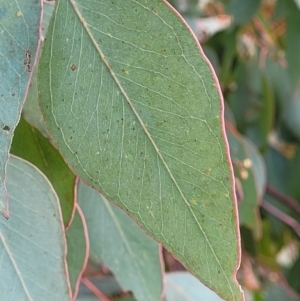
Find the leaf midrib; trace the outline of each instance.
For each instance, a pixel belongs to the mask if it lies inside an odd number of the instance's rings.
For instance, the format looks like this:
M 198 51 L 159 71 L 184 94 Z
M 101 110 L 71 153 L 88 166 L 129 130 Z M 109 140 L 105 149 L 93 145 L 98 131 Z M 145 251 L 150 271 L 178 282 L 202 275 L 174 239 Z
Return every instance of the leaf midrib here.
M 13 266 L 20 281 L 25 293 L 28 298 L 29 301 L 33 301 L 33 299 L 31 297 L 26 285 L 21 273 L 21 272 L 18 267 L 17 264 L 14 259 L 9 247 L 6 242 L 4 237 L 3 236 L 1 232 L 0 233 L 0 240 L 1 240 L 4 247 Z
M 203 235 L 217 262 L 221 269 L 230 288 L 233 299 L 234 295 L 230 281 L 227 277 L 225 272 L 205 232 L 196 217 L 189 203 L 185 197 L 179 186 L 170 169 L 165 161 L 156 144 L 146 127 L 138 113 L 130 100 L 129 96 L 126 93 L 117 77 L 113 71 L 110 65 L 106 59 L 104 54 L 94 38 L 93 34 L 91 32 L 87 23 L 83 17 L 74 0 L 69 0 L 76 14 L 83 26 L 91 40 L 101 59 L 109 71 L 120 90 L 139 122 L 146 135 L 150 141 L 156 152 L 166 169 L 169 175 L 180 194 L 185 203 L 188 207 L 199 229 Z M 135 0 L 134 3 L 138 4 Z

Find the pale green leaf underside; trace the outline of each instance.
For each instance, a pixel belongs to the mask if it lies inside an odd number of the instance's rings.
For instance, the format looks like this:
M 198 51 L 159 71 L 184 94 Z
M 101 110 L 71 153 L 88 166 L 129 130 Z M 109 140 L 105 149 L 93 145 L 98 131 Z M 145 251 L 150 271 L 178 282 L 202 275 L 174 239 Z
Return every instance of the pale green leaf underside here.
M 187 272 L 177 272 L 173 273 L 168 273 L 166 276 L 166 296 L 165 301 L 197 301 L 201 300 L 206 301 L 223 301 L 215 293 L 210 290 L 200 282 L 194 276 Z
M 36 168 L 29 163 L 16 157 L 11 157 L 7 169 L 7 188 L 9 189 L 10 215 L 9 221 L 0 217 L 0 300 L 11 301 L 58 301 L 56 300 L 66 301 L 70 300 L 65 264 L 65 244 L 62 220 L 58 199 L 51 185 L 44 175 Z
M 40 6 L 39 1 L 33 0 L 25 0 L 13 1 L 8 0 L 1 1 L 0 8 L 0 212 L 8 217 L 7 192 L 5 185 L 5 171 L 14 130 L 19 120 L 26 90 L 38 43 L 38 32 L 40 17 Z
M 124 209 L 152 236 L 159 241 L 188 267 L 193 273 L 227 300 L 241 300 L 241 293 L 233 278 L 237 264 L 238 254 L 235 210 L 233 202 L 230 171 L 228 165 L 225 145 L 222 134 L 220 98 L 210 69 L 201 55 L 195 41 L 186 27 L 164 2 L 157 0 L 73 1 L 59 0 L 50 26 L 39 67 L 39 92 L 41 107 L 49 129 L 67 162 L 78 175 Z
M 106 199 L 93 189 L 80 181 L 77 188 L 78 201 L 86 220 L 90 243 L 90 258 L 96 262 L 102 262 L 109 270 L 113 272 L 124 291 L 131 291 L 138 301 L 156 301 L 161 299 L 163 289 L 162 268 L 160 260 L 160 247 L 155 241 L 147 236 L 124 212 L 114 205 L 109 203 Z

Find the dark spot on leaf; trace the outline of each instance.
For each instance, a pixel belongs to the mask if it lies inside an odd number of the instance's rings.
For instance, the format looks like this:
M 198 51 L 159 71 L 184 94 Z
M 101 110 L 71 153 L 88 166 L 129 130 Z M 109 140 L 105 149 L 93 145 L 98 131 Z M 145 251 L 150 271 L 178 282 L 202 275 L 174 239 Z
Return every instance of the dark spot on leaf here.
M 73 71 L 75 71 L 77 67 L 75 66 L 77 65 L 72 64 L 71 69 Z
M 10 127 L 6 125 L 3 127 L 3 130 L 8 131 L 10 130 Z
M 12 96 L 15 96 L 15 93 L 12 93 Z

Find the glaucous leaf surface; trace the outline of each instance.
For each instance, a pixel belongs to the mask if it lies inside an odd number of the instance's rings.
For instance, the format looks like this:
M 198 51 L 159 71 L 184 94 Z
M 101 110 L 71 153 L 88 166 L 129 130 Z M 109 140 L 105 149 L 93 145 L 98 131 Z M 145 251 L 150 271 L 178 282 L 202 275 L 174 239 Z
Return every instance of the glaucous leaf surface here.
M 114 274 L 123 289 L 132 291 L 138 301 L 153 301 L 160 300 L 163 288 L 162 269 L 160 258 L 160 250 L 159 245 L 145 234 L 122 210 L 110 203 L 95 190 L 81 182 L 78 182 L 78 202 L 82 210 L 86 220 L 90 243 L 90 256 L 92 260 L 104 263 Z
M 22 107 L 26 95 L 31 74 L 31 70 L 33 66 L 38 45 L 39 36 L 40 10 L 41 12 L 40 2 L 36 0 L 25 0 L 15 1 L 5 0 L 1 1 L 0 18 L 0 47 L 1 51 L 0 60 L 0 211 L 4 216 L 8 217 L 8 203 L 7 205 L 8 193 L 5 185 L 6 169 L 7 163 L 14 130 L 19 120 Z
M 23 107 L 23 113 L 24 117 L 27 121 L 41 132 L 45 137 L 49 137 L 48 131 L 46 127 L 42 113 L 41 113 L 38 101 L 37 82 L 37 66 L 33 72 L 28 92 L 25 103 Z M 43 0 L 43 16 L 42 31 L 43 39 L 45 39 L 46 32 L 50 21 L 51 16 L 54 10 L 54 6 L 55 2 L 47 2 Z
M 107 199 L 115 202 L 140 224 L 145 231 L 161 243 L 178 258 L 198 277 L 227 300 L 242 300 L 242 294 L 235 278 L 238 259 L 238 242 L 236 224 L 236 210 L 233 199 L 232 180 L 222 125 L 222 108 L 218 86 L 214 75 L 197 42 L 181 19 L 164 1 L 156 0 L 150 2 L 145 0 L 131 1 L 106 1 L 58 0 L 55 13 L 50 23 L 39 67 L 39 95 L 41 107 L 48 127 L 61 152 L 72 169 L 85 181 L 103 193 Z
M 201 300 L 210 301 L 221 301 L 223 300 L 199 281 L 199 280 L 189 273 L 185 272 L 180 272 L 176 273 L 170 273 L 166 275 L 166 296 L 165 301 L 197 301 Z
M 0 300 L 11 301 L 39 300 L 44 301 L 70 301 L 66 270 L 66 246 L 61 213 L 57 196 L 47 178 L 35 167 L 29 163 L 19 158 L 11 156 L 7 170 L 7 187 L 9 191 L 10 220 L 0 219 L 0 254 L 1 259 L 0 270 Z

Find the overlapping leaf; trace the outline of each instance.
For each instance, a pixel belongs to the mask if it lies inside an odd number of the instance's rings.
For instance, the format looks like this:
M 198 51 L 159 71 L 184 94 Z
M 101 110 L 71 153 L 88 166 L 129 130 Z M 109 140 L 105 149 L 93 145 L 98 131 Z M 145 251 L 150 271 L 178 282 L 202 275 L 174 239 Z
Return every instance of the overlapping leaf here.
M 261 237 L 261 222 L 259 214 L 259 205 L 265 192 L 266 186 L 266 172 L 263 159 L 260 154 L 250 140 L 247 139 L 237 132 L 233 126 L 228 122 L 226 128 L 231 154 L 236 180 L 241 185 L 236 185 L 237 192 L 241 199 L 240 198 L 239 210 L 240 224 L 248 227 L 253 230 L 256 237 Z
M 166 301 L 197 301 L 201 300 L 210 301 L 221 301 L 223 300 L 213 292 L 206 287 L 193 276 L 189 273 L 185 272 L 179 273 L 171 273 L 167 274 L 166 289 Z
M 56 148 L 51 144 L 49 140 L 42 135 L 38 130 L 26 122 L 23 117 L 22 117 L 17 128 L 16 128 L 13 142 L 11 148 L 11 153 L 20 157 L 30 162 L 40 169 L 45 174 L 52 184 L 59 198 L 65 226 L 67 227 L 70 221 L 74 207 L 74 191 L 75 177 L 68 167 Z
M 160 260 L 160 249 L 158 244 L 150 238 L 123 212 L 118 208 L 109 202 L 96 191 L 79 181 L 78 188 L 78 200 L 86 219 L 91 246 L 90 253 L 91 259 L 97 262 L 102 262 L 113 272 L 123 289 L 132 291 L 138 301 L 155 301 L 161 299 L 163 288 L 163 281 L 162 268 Z
M 58 199 L 51 185 L 43 174 L 32 165 L 25 161 L 16 157 L 11 157 L 8 166 L 7 186 L 10 192 L 9 196 L 10 206 L 10 220 L 0 219 L 0 254 L 1 259 L 0 266 L 0 300 L 10 301 L 23 300 L 68 301 L 70 300 L 68 284 L 66 272 L 65 243 L 62 219 Z
M 8 217 L 7 192 L 5 185 L 5 171 L 14 130 L 19 120 L 22 106 L 29 82 L 38 44 L 39 37 L 40 7 L 39 1 L 33 0 L 8 1 L 1 1 L 0 18 L 0 112 L 0 212 Z

